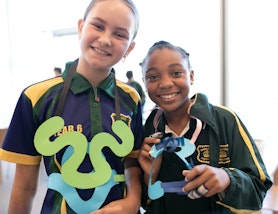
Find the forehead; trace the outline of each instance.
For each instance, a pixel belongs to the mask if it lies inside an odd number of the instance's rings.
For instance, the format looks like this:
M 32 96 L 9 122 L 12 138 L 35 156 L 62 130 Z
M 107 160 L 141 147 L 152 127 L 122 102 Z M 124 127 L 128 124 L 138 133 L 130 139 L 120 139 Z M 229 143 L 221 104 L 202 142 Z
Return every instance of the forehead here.
M 135 16 L 133 12 L 129 6 L 125 4 L 122 0 L 103 0 L 105 1 L 100 1 L 94 5 L 91 9 L 88 14 L 88 19 L 97 18 L 98 18 L 104 21 L 108 24 L 110 24 L 116 27 L 127 29 L 131 29 L 132 33 L 134 32 L 135 28 Z
M 150 71 L 154 71 L 158 72 L 159 71 L 163 71 L 167 72 L 168 70 L 169 69 L 177 66 L 181 66 L 185 68 L 187 70 L 189 70 L 189 66 L 188 62 L 179 51 L 165 47 L 161 48 L 163 49 L 157 49 L 152 52 L 146 59 L 146 61 L 143 68 L 143 75 L 144 75 Z
M 182 64 L 187 61 L 185 59 L 179 51 L 164 47 L 164 48 L 155 50 L 149 55 L 149 59 L 147 62 L 147 64 L 156 64 L 160 65 L 172 63 L 178 63 Z

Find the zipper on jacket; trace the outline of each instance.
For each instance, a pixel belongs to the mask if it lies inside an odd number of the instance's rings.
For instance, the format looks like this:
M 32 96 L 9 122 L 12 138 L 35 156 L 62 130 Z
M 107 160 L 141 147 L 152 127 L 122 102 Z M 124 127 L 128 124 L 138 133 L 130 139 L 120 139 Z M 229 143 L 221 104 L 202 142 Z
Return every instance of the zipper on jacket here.
M 97 87 L 93 86 L 93 89 L 96 103 L 97 102 L 101 101 L 100 100 L 97 93 Z

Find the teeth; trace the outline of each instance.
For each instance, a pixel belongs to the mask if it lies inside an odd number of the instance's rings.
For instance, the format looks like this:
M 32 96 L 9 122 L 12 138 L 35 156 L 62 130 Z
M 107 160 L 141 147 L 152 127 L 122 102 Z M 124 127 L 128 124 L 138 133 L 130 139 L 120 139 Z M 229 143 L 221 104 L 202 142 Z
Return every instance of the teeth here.
M 109 55 L 107 53 L 99 49 L 95 48 L 94 49 L 95 51 L 103 55 Z
M 160 97 L 165 99 L 169 99 L 177 95 L 177 93 L 173 93 L 173 94 L 164 95 L 160 95 Z

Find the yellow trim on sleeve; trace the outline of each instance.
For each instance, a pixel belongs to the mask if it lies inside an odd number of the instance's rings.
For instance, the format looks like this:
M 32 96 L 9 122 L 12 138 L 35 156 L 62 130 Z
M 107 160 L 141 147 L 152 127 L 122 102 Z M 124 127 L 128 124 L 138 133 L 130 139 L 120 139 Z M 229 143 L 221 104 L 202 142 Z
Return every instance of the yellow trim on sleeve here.
M 222 106 L 219 106 L 222 108 L 228 111 L 234 116 L 239 128 L 239 131 L 245 143 L 251 154 L 251 156 L 259 172 L 260 176 L 260 180 L 264 182 L 265 182 L 266 178 L 266 176 L 260 165 L 258 160 L 256 156 L 251 142 L 250 139 L 247 134 L 244 130 L 240 123 L 238 118 L 235 113 L 226 107 Z
M 54 156 L 54 161 L 60 172 L 61 172 L 62 167 L 61 166 L 56 157 L 56 153 Z
M 28 165 L 36 165 L 40 164 L 41 160 L 41 156 L 34 156 L 22 154 L 12 152 L 5 150 L 1 148 L 0 149 L 0 159 L 4 161 L 21 164 Z
M 250 214 L 255 212 L 259 210 L 247 210 L 241 209 L 243 210 L 236 209 L 232 207 L 222 203 L 219 201 L 216 202 L 216 203 L 225 207 L 232 211 L 233 213 L 240 214 Z
M 141 99 L 139 94 L 133 87 L 129 86 L 126 84 L 122 82 L 117 80 L 117 86 L 118 86 L 123 89 L 126 93 L 128 93 L 136 104 L 138 104 L 139 100 Z
M 43 94 L 50 88 L 64 81 L 62 77 L 57 77 L 59 78 L 54 78 L 38 83 L 31 86 L 24 91 L 25 95 L 31 100 L 33 108 L 35 105 Z
M 60 212 L 62 213 L 60 214 L 67 214 L 66 202 L 64 198 L 62 200 Z

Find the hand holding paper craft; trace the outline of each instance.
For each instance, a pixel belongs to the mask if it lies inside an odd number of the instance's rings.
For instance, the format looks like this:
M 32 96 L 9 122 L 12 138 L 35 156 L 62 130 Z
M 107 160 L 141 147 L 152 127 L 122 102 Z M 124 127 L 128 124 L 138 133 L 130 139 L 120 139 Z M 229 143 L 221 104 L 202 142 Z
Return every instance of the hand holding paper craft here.
M 185 158 L 191 156 L 189 155 L 193 154 L 196 148 L 194 143 L 191 143 L 190 140 L 182 137 L 180 138 L 167 138 L 163 140 L 162 140 L 160 144 L 156 144 L 152 146 L 150 154 L 152 157 L 156 158 L 164 151 L 171 152 L 175 152 L 176 147 L 179 147 L 179 151 L 175 153 L 180 157 L 181 161 L 182 159 L 190 170 L 192 166 L 189 164 Z M 180 181 L 166 182 L 162 183 L 161 181 L 157 181 L 154 183 L 152 183 L 152 168 L 151 168 L 148 187 L 148 193 L 150 198 L 154 200 L 159 198 L 163 196 L 165 192 L 173 192 L 173 191 L 179 194 L 187 194 L 182 192 L 182 186 L 186 185 L 185 184 L 185 181 Z M 168 150 L 167 146 L 171 148 Z

